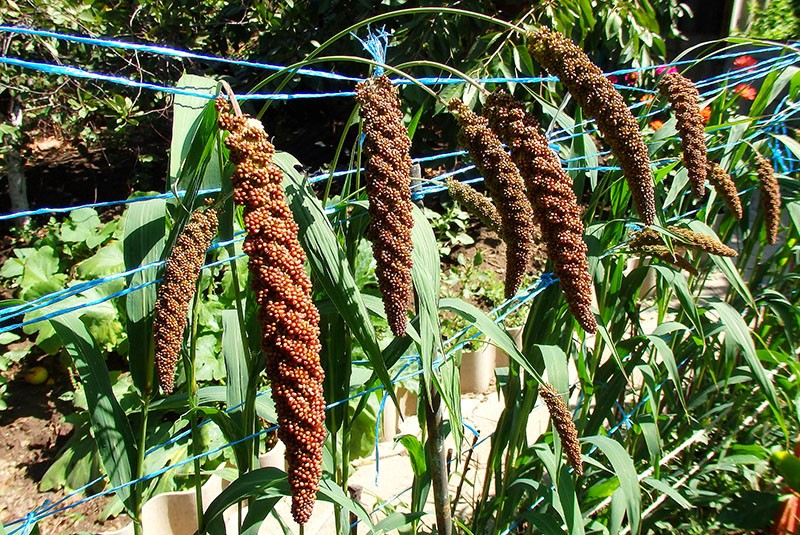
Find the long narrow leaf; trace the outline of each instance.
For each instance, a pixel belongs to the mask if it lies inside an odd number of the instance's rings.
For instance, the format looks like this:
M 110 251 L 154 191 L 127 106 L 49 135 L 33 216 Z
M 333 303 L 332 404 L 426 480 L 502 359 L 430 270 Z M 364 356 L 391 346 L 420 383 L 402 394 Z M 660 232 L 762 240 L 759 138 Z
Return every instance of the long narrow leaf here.
M 378 378 L 390 394 L 397 406 L 397 401 L 391 385 L 391 379 L 382 357 L 376 334 L 360 292 L 334 231 L 323 211 L 322 206 L 298 170 L 302 167 L 294 157 L 286 153 L 277 153 L 274 162 L 284 171 L 286 178 L 285 185 L 288 201 L 295 220 L 299 227 L 299 239 L 308 258 L 312 270 L 320 284 L 343 318 L 364 350 Z
M 135 436 L 125 413 L 114 394 L 106 365 L 103 356 L 97 348 L 91 335 L 79 317 L 77 311 L 52 319 L 53 326 L 74 363 L 84 388 L 94 436 L 102 462 L 112 484 L 118 486 L 132 481 L 136 472 L 137 458 L 137 448 Z M 117 492 L 129 514 L 135 515 L 135 497 L 130 486 L 125 486 Z
M 583 440 L 598 447 L 608 459 L 620 483 L 620 489 L 624 493 L 626 510 L 632 533 L 635 535 L 639 533 L 641 528 L 641 493 L 639 485 L 637 472 L 631 457 L 619 443 L 610 438 L 602 436 L 591 436 Z

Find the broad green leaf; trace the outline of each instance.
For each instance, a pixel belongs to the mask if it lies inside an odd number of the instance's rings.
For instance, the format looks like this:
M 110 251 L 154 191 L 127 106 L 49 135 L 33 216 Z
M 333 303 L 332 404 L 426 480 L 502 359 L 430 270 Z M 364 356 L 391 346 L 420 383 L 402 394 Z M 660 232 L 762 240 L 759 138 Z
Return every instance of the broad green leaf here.
M 250 498 L 264 499 L 279 498 L 290 495 L 289 487 L 286 473 L 274 467 L 267 467 L 254 470 L 241 475 L 219 494 L 207 507 L 204 514 L 204 523 L 209 534 L 226 534 L 222 515 L 224 511 L 233 505 Z
M 767 375 L 759 359 L 748 327 L 740 313 L 731 306 L 724 302 L 716 301 L 711 303 L 712 308 L 719 314 L 721 324 L 733 341 L 741 350 L 747 364 L 756 381 L 760 386 L 771 407 L 774 414 L 782 428 L 786 431 L 786 426 L 772 381 Z
M 650 267 L 656 270 L 660 277 L 672 287 L 684 311 L 695 329 L 695 334 L 703 341 L 705 337 L 702 322 L 696 303 L 690 292 L 685 278 L 681 273 L 664 266 L 654 264 Z
M 732 261 L 730 257 L 722 257 L 715 255 L 708 255 L 725 276 L 731 286 L 745 301 L 754 310 L 758 308 L 751 293 L 748 286 L 742 278 Z M 712 237 L 719 240 L 717 234 L 708 226 L 702 222 L 697 220 L 692 220 L 689 225 L 692 230 Z
M 412 486 L 411 510 L 416 511 L 420 510 L 425 504 L 429 494 L 431 486 L 431 474 L 427 464 L 427 460 L 424 447 L 418 438 L 412 435 L 403 435 L 397 439 L 406 449 L 409 455 L 412 471 L 414 475 Z
M 542 382 L 541 378 L 531 366 L 527 359 L 519 350 L 513 340 L 504 329 L 499 326 L 482 311 L 476 307 L 460 299 L 450 298 L 443 298 L 440 302 L 440 309 L 456 313 L 485 334 L 489 341 L 504 351 L 524 369 L 540 382 Z
M 132 429 L 125 413 L 114 395 L 108 371 L 103 356 L 97 349 L 91 336 L 76 312 L 53 319 L 52 324 L 73 361 L 84 388 L 93 431 L 102 462 L 113 486 L 125 484 L 135 479 L 137 461 L 137 443 Z M 136 499 L 131 486 L 124 486 L 117 493 L 129 514 L 134 515 L 136 510 Z
M 245 425 L 240 413 L 244 410 L 243 405 L 246 399 L 250 382 L 247 360 L 237 312 L 233 310 L 225 310 L 222 314 L 222 352 L 225 363 L 227 380 L 226 389 L 226 403 L 232 418 L 241 426 Z
M 362 505 L 345 494 L 342 489 L 328 478 L 324 478 L 320 483 L 320 488 L 318 492 L 318 499 L 332 503 L 341 507 L 346 511 L 354 514 L 371 530 L 373 524 L 369 515 Z
M 638 475 L 632 459 L 622 446 L 613 439 L 603 436 L 590 436 L 583 440 L 598 447 L 607 458 L 612 465 L 613 471 L 619 479 L 620 489 L 624 494 L 626 510 L 632 533 L 638 535 L 641 528 L 641 493 L 638 480 Z
M 646 336 L 661 358 L 667 370 L 668 375 L 674 386 L 682 407 L 686 410 L 686 405 L 682 388 L 682 382 L 678 372 L 677 366 L 673 352 L 664 340 L 658 336 L 652 334 Z
M 153 362 L 154 348 L 152 322 L 153 310 L 157 296 L 157 290 L 153 283 L 159 274 L 155 268 L 138 271 L 127 279 L 128 287 L 145 286 L 139 290 L 129 293 L 126 297 L 127 328 L 129 340 L 136 341 L 129 346 L 129 364 L 134 384 L 141 394 L 148 395 L 153 389 Z M 126 271 L 153 263 L 161 259 L 166 240 L 166 201 L 161 198 L 131 204 L 127 212 L 123 237 L 123 253 Z
M 792 79 L 800 70 L 794 66 L 790 66 L 783 69 L 771 71 L 764 80 L 755 99 L 752 104 L 748 115 L 754 117 L 762 114 L 770 103 L 780 96 Z
M 420 511 L 413 513 L 404 513 L 396 512 L 391 514 L 376 524 L 375 525 L 371 533 L 375 535 L 380 535 L 387 533 L 394 532 L 412 524 L 417 520 L 424 516 L 425 512 Z
M 203 113 L 209 104 L 213 104 L 210 99 L 186 95 L 176 95 L 174 99 L 173 112 L 173 124 L 170 150 L 169 179 L 168 184 L 172 185 L 177 181 L 182 167 L 190 151 L 192 141 L 201 123 Z M 211 78 L 188 74 L 184 74 L 177 82 L 177 88 L 188 89 L 201 93 L 205 92 L 211 95 L 217 94 L 218 81 Z M 219 163 L 219 158 L 212 156 L 212 161 L 208 164 L 215 169 L 208 176 L 220 176 Z M 218 179 L 216 184 L 206 182 L 202 187 L 211 187 L 220 185 Z
M 261 525 L 268 515 L 274 508 L 280 499 L 279 497 L 271 497 L 256 500 L 250 503 L 246 516 L 239 531 L 239 535 L 258 535 Z
M 124 260 L 122 246 L 122 242 L 118 241 L 114 241 L 99 249 L 94 255 L 76 265 L 76 270 L 79 276 L 84 279 L 92 279 L 117 273 L 124 271 Z
M 284 185 L 286 189 L 287 199 L 295 220 L 299 227 L 298 237 L 317 280 L 337 309 L 364 350 L 378 378 L 390 394 L 397 406 L 397 402 L 370 317 L 354 278 L 346 257 L 339 244 L 337 237 L 318 200 L 299 171 L 302 167 L 296 159 L 287 153 L 277 153 L 274 162 L 284 171 L 286 178 Z
M 543 513 L 537 513 L 529 511 L 522 514 L 521 518 L 527 520 L 531 525 L 536 527 L 543 535 L 563 535 L 564 532 L 560 524 L 555 521 L 552 515 L 548 515 Z
M 440 282 L 440 262 L 436 240 L 429 221 L 424 214 L 418 207 L 414 206 L 414 226 L 412 230 L 413 249 L 412 254 L 412 280 L 417 296 L 420 340 L 419 349 L 424 372 L 423 376 L 426 388 L 430 389 L 430 382 L 433 378 L 433 371 L 432 364 L 437 354 L 437 349 L 442 355 L 438 317 Z
M 648 478 L 643 479 L 643 483 L 666 495 L 676 502 L 679 505 L 685 509 L 690 509 L 694 508 L 694 505 L 681 495 L 676 488 L 658 479 L 648 477 Z
M 535 345 L 534 349 L 540 353 L 545 364 L 545 370 L 547 377 L 547 382 L 553 386 L 558 392 L 563 394 L 568 392 L 570 386 L 569 382 L 568 357 L 560 347 L 549 345 Z

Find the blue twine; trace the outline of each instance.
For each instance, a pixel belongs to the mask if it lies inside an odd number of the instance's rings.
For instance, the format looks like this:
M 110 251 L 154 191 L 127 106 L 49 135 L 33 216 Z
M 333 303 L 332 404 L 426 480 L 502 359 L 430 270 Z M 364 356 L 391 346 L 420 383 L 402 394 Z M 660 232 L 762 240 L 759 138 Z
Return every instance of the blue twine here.
M 357 39 L 378 65 L 374 65 L 374 72 L 375 76 L 381 76 L 384 72 L 383 64 L 386 64 L 386 58 L 390 35 L 383 26 L 380 30 L 373 32 L 367 27 L 368 35 L 364 41 L 356 34 L 351 31 L 351 35 Z
M 0 31 L 53 38 L 107 48 L 130 50 L 183 59 L 193 59 L 275 71 L 283 70 L 287 66 L 275 65 L 245 60 L 238 60 L 150 44 L 141 44 L 109 39 L 95 38 L 11 25 L 0 25 Z M 688 59 L 670 63 L 622 69 L 606 73 L 607 76 L 622 76 L 629 74 L 693 64 L 697 61 Z M 752 50 L 744 50 L 723 54 L 715 54 L 703 60 L 708 61 L 734 58 L 747 53 L 763 53 L 787 50 L 787 46 L 766 46 L 761 48 L 756 47 Z M 305 68 L 296 69 L 296 74 L 347 81 L 360 81 L 362 79 L 329 72 Z M 486 78 L 478 79 L 479 82 L 492 83 L 515 82 L 520 83 L 533 83 L 556 80 L 552 77 L 511 77 L 507 78 Z M 428 78 L 431 84 L 443 84 L 452 83 L 450 78 Z M 405 85 L 412 82 L 399 79 L 396 83 Z M 792 48 L 792 53 L 797 51 Z
M 71 209 L 104 207 L 139 202 L 156 198 L 169 198 L 173 196 L 169 193 L 121 201 L 109 201 L 62 208 L 43 208 L 0 215 L 0 221 L 23 217 L 27 217 L 52 213 L 62 213 L 71 211 Z M 761 69 L 745 71 L 732 75 L 728 73 L 712 77 L 706 80 L 717 79 L 728 83 L 726 87 L 704 93 L 700 96 L 707 98 L 713 94 L 718 94 L 726 89 L 730 83 L 747 79 L 751 81 L 769 73 L 778 68 L 782 68 L 794 64 L 794 60 L 790 58 L 786 59 L 779 65 L 771 65 L 771 63 L 782 58 L 778 57 L 765 60 L 760 63 Z M 418 163 L 464 155 L 467 151 L 456 151 L 416 158 L 412 161 Z M 364 169 L 352 169 L 331 173 L 325 173 L 308 178 L 310 183 L 315 183 L 327 179 L 332 176 L 341 176 L 354 173 Z M 556 142 L 563 142 L 583 134 L 596 132 L 596 128 L 579 133 L 569 133 L 563 137 L 551 137 L 552 146 L 557 148 Z M 581 160 L 590 157 L 606 155 L 610 151 L 602 151 L 581 157 L 563 160 L 564 163 Z M 651 111 L 642 117 L 654 116 L 667 110 L 666 106 L 659 109 Z M 588 119 L 575 125 L 575 127 L 590 125 L 594 120 Z M 646 103 L 636 103 L 629 107 L 633 110 L 646 105 Z M 202 192 L 204 194 L 218 192 L 220 189 L 209 189 Z M 560 132 L 568 132 L 558 128 L 553 134 Z M 697 84 L 703 85 L 704 81 Z M 206 98 L 209 94 L 203 94 Z M 442 191 L 441 187 L 436 191 Z
M 0 25 L 0 31 L 4 32 L 47 37 L 101 47 L 135 51 L 182 59 L 195 59 L 204 61 L 236 65 L 246 67 L 276 71 L 284 70 L 287 66 L 269 64 L 244 60 L 238 60 L 156 45 L 134 43 L 117 40 L 94 38 L 10 25 Z M 296 74 L 337 80 L 356 81 L 361 79 L 328 72 L 305 68 L 296 69 Z

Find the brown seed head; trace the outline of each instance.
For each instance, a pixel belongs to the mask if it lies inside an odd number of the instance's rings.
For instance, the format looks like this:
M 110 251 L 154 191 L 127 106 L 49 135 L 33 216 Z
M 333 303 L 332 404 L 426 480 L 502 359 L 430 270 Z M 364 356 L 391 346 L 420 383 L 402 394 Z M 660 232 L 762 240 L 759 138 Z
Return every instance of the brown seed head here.
M 687 247 L 703 251 L 717 256 L 734 257 L 738 255 L 736 251 L 720 242 L 719 240 L 712 236 L 693 231 L 689 229 L 675 226 L 670 226 L 666 229 L 680 239 Z
M 570 177 L 563 169 L 559 158 L 551 149 L 536 120 L 527 113 L 522 105 L 505 92 L 497 92 L 488 97 L 484 111 L 493 129 L 511 150 L 511 157 L 518 167 L 525 182 L 527 195 L 540 226 L 549 258 L 554 264 L 554 269 L 571 311 L 586 332 L 595 332 L 597 328 L 596 319 L 591 309 L 593 286 L 586 257 L 588 249 L 583 239 L 584 227 Z
M 675 240 L 680 246 L 701 251 L 718 256 L 734 257 L 738 254 L 735 250 L 723 244 L 714 237 L 696 232 L 686 228 L 674 226 L 670 226 L 666 229 L 675 236 Z M 657 248 L 664 246 L 665 241 L 655 230 L 648 228 L 635 233 L 627 243 L 630 250 L 656 255 Z
M 757 174 L 761 187 L 761 202 L 764 213 L 764 218 L 767 230 L 767 236 L 770 244 L 775 244 L 777 240 L 777 236 L 780 224 L 781 196 L 779 185 L 771 162 L 757 153 L 756 162 L 758 167 Z
M 325 438 L 325 403 L 323 393 L 324 372 L 320 363 L 319 314 L 311 298 L 312 285 L 304 266 L 306 256 L 298 240 L 298 228 L 293 219 L 282 188 L 283 173 L 273 162 L 274 147 L 269 141 L 261 123 L 253 118 L 232 116 L 226 101 L 217 100 L 220 128 L 230 131 L 225 142 L 237 167 L 232 177 L 235 201 L 244 206 L 244 225 L 247 233 L 243 250 L 248 254 L 252 288 L 259 308 L 258 315 L 262 335 L 261 346 L 266 358 L 266 372 L 270 382 L 279 424 L 278 435 L 285 445 L 289 484 L 292 492 L 292 515 L 297 523 L 306 524 L 312 512 L 322 472 L 322 449 Z
M 217 230 L 218 222 L 216 212 L 212 209 L 193 211 L 190 219 L 181 232 L 167 260 L 161 284 L 158 291 L 158 298 L 154 308 L 155 314 L 154 320 L 155 360 L 159 385 L 164 393 L 171 393 L 174 388 L 174 377 L 187 320 L 190 302 L 196 292 L 196 286 L 206 253 Z
M 741 220 L 743 216 L 743 211 L 741 201 L 735 183 L 729 174 L 716 162 L 710 162 L 707 177 L 717 194 L 721 197 L 737 220 Z
M 508 299 L 517 292 L 533 255 L 533 240 L 535 228 L 531 205 L 526 196 L 524 183 L 517 168 L 504 148 L 497 136 L 489 127 L 486 119 L 477 115 L 459 100 L 455 99 L 449 103 L 450 110 L 455 114 L 461 127 L 460 140 L 467 149 L 474 163 L 483 174 L 487 188 L 500 214 L 502 239 L 507 243 L 506 260 L 505 295 Z
M 688 173 L 694 196 L 700 199 L 705 193 L 705 182 L 708 171 L 707 151 L 705 141 L 705 123 L 699 107 L 699 94 L 693 82 L 675 71 L 664 76 L 659 83 L 659 89 L 667 98 L 675 114 L 683 148 L 683 161 Z
M 501 221 L 499 213 L 490 199 L 480 193 L 471 186 L 448 177 L 446 180 L 446 186 L 451 197 L 463 207 L 468 212 L 476 217 L 489 229 L 497 233 L 500 233 Z
M 561 34 L 545 28 L 539 28 L 528 35 L 530 54 L 552 75 L 557 76 L 580 105 L 595 121 L 598 128 L 618 159 L 630 188 L 634 203 L 641 218 L 648 226 L 654 222 L 656 213 L 653 179 L 648 152 L 637 123 L 620 94 L 597 66 L 593 64 L 583 51 Z
M 539 384 L 539 393 L 542 397 L 548 409 L 553 425 L 557 432 L 561 440 L 564 450 L 571 465 L 577 474 L 582 476 L 584 472 L 583 469 L 580 444 L 578 440 L 578 434 L 570 411 L 562 397 L 553 386 L 547 383 Z
M 376 262 L 376 274 L 389 324 L 395 336 L 404 336 L 407 324 L 407 313 L 412 300 L 412 247 L 411 232 L 413 225 L 410 172 L 412 164 L 410 154 L 411 142 L 402 121 L 403 117 L 397 90 L 386 75 L 381 75 L 358 83 L 356 87 L 356 99 L 361 105 L 360 114 L 364 122 L 366 162 L 366 186 L 369 203 L 370 220 L 369 236 L 373 243 L 373 252 Z

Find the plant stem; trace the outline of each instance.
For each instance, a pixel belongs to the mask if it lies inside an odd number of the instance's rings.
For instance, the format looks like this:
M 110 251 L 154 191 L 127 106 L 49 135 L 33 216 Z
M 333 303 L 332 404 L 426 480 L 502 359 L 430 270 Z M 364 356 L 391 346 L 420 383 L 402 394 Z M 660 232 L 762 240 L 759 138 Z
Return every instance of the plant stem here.
M 199 296 L 197 290 L 193 299 L 192 316 L 192 322 L 190 338 L 189 366 L 187 372 L 188 380 L 190 411 L 190 419 L 192 442 L 192 450 L 195 458 L 193 462 L 197 525 L 199 534 L 204 533 L 203 514 L 204 509 L 202 495 L 201 467 L 199 456 L 202 452 L 201 434 L 197 425 L 198 405 L 197 383 L 195 370 L 196 360 L 196 349 Z M 197 283 L 198 291 L 202 278 L 202 274 Z
M 137 453 L 136 476 L 137 482 L 134 487 L 135 499 L 135 518 L 133 519 L 134 535 L 143 535 L 142 517 L 143 497 L 147 482 L 140 480 L 144 475 L 144 458 L 145 454 L 149 406 L 153 392 L 146 391 L 142 400 L 142 414 Z
M 425 395 L 425 413 L 428 435 L 426 443 L 426 452 L 431 473 L 434 496 L 434 501 L 437 523 L 437 534 L 442 535 L 452 535 L 452 523 L 448 490 L 448 477 L 445 457 L 443 427 L 443 414 L 441 398 L 438 392 L 434 390 L 427 394 L 427 389 L 422 389 L 421 395 Z

